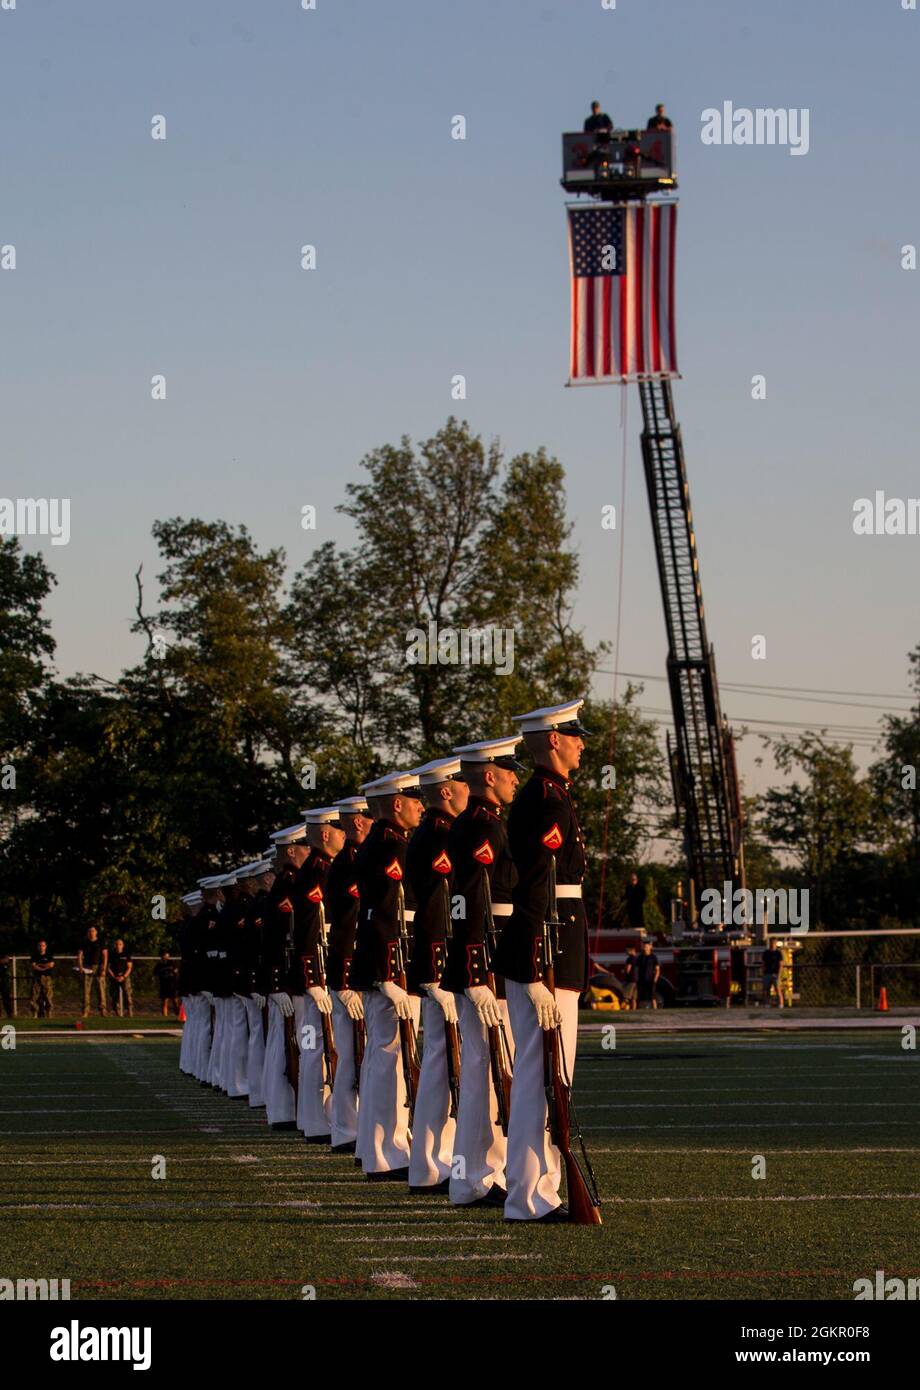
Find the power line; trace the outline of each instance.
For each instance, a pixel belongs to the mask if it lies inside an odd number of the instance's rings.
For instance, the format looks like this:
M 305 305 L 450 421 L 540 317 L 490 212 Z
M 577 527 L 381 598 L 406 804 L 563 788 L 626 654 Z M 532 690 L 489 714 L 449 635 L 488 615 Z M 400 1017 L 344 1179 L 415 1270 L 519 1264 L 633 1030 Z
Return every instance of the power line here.
M 789 699 L 805 703 L 838 704 L 857 708 L 878 709 L 891 713 L 905 714 L 908 710 L 887 711 L 884 705 L 858 703 L 847 700 L 826 699 L 818 698 L 823 695 L 844 695 L 891 700 L 916 700 L 917 696 L 907 693 L 892 693 L 828 690 L 817 688 L 778 686 L 752 683 L 737 683 L 720 681 L 720 688 L 740 694 L 762 695 L 766 698 Z M 618 674 L 633 679 L 667 682 L 668 677 L 657 674 L 647 673 L 615 672 L 609 668 L 597 668 L 598 674 Z M 806 692 L 798 694 L 782 693 L 795 691 Z

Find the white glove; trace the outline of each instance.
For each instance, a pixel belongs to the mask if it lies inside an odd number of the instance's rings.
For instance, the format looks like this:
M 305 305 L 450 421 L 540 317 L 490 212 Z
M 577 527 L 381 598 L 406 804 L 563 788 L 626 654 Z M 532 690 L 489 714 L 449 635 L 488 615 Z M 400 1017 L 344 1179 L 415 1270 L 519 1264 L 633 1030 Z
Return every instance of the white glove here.
M 214 1005 L 214 996 L 211 992 L 206 990 L 202 990 L 201 993 L 204 998 L 209 1005 L 212 1006 Z
M 291 1017 L 294 1013 L 294 1007 L 290 996 L 285 992 L 274 992 L 269 995 L 269 999 L 275 1003 L 284 1017 Z
M 309 987 L 307 992 L 321 1014 L 327 1015 L 332 1013 L 332 1003 L 331 998 L 326 989 L 322 987 L 315 986 Z
M 481 1022 L 487 1027 L 497 1026 L 502 1020 L 495 994 L 486 984 L 467 988 L 464 992 L 467 998 L 474 1004 Z
M 348 989 L 337 992 L 340 1000 L 352 1020 L 357 1021 L 364 1019 L 364 1008 L 361 993 Z
M 455 995 L 450 991 L 441 989 L 437 983 L 423 985 L 430 998 L 436 1002 L 442 1009 L 447 1023 L 454 1024 L 458 1023 L 458 1018 Z
M 562 1019 L 554 995 L 541 981 L 526 984 L 527 994 L 536 1011 L 540 1027 L 544 1030 L 549 1031 L 561 1024 Z
M 257 1009 L 261 1010 L 265 1007 L 266 999 L 262 994 L 253 992 L 249 997 L 251 1001 L 255 1003 Z
M 402 1019 L 409 1019 L 411 1015 L 410 999 L 408 993 L 392 980 L 379 983 L 380 992 L 393 1004 L 397 1016 Z

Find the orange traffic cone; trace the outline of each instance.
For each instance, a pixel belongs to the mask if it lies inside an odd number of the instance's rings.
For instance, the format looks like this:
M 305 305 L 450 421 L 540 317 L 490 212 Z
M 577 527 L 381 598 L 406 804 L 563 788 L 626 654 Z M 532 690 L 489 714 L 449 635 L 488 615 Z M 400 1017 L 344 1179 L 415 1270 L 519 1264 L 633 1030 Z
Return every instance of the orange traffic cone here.
M 887 1012 L 889 1007 L 886 988 L 882 986 L 879 993 L 877 1007 L 877 1011 L 882 1012 Z
M 185 1022 L 186 1020 L 186 1015 L 184 1007 L 184 1004 L 180 1004 L 180 1010 L 178 1016 L 178 1021 Z

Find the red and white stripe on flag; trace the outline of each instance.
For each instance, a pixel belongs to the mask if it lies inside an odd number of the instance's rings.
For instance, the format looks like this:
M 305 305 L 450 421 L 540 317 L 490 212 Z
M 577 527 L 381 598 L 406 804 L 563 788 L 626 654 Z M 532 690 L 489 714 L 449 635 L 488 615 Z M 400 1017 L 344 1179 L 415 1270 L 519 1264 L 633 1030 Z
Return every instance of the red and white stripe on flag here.
M 675 254 L 677 202 L 629 203 L 616 210 L 621 215 L 622 265 L 613 271 L 576 275 L 573 245 L 578 217 L 595 213 L 595 208 L 569 208 L 570 257 L 572 262 L 571 307 L 570 385 L 617 383 L 645 378 L 678 377 L 674 307 Z

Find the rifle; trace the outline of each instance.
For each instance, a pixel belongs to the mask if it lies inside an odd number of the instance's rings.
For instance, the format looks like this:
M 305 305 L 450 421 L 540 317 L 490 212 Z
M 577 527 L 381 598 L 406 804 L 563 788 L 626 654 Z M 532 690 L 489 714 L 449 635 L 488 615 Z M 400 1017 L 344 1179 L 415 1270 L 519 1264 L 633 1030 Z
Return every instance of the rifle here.
M 354 1089 L 357 1095 L 360 1091 L 360 1074 L 364 1056 L 366 1041 L 366 1026 L 363 1019 L 352 1019 L 354 1046 Z
M 499 1124 L 503 1134 L 507 1137 L 510 1112 L 513 1067 L 504 1022 L 491 1026 L 487 1030 L 492 1080 L 497 1106 Z M 484 951 L 485 955 L 488 987 L 495 993 L 496 987 L 494 961 L 497 944 L 497 933 L 492 908 L 490 884 L 487 870 L 483 867 L 482 874 L 485 911 Z
M 321 1013 L 321 1021 L 326 1083 L 331 1091 L 334 1085 L 338 1059 L 334 1041 L 332 1018 L 330 1014 Z M 319 979 L 319 986 L 326 988 L 327 968 L 327 928 L 323 901 L 319 902 L 320 929 L 316 949 L 316 955 Z
M 559 1150 L 565 1166 L 569 1216 L 572 1224 L 591 1225 L 602 1224 L 597 1186 L 574 1109 L 571 1084 L 566 1065 L 561 1028 L 557 1025 L 554 1029 L 543 1031 L 544 1064 L 544 1082 L 547 1105 L 547 1128 L 552 1141 Z M 555 863 L 553 859 L 550 870 L 549 900 L 550 912 L 543 927 L 543 981 L 551 993 L 556 996 L 554 959 L 560 927 L 556 898 Z M 571 1142 L 573 1131 L 581 1151 L 581 1162 L 572 1148 Z
M 300 1055 L 299 1043 L 296 1035 L 295 1016 L 283 1016 L 284 1047 L 285 1051 L 285 1075 L 294 1093 L 295 1103 L 295 1113 L 299 1093 Z M 292 906 L 288 916 L 288 932 L 284 947 L 284 979 L 286 988 L 290 988 L 290 978 L 293 966 L 294 942 L 294 914 Z
M 448 1086 L 450 1094 L 450 1105 L 449 1114 L 452 1119 L 457 1117 L 459 1107 L 461 1072 L 461 1041 L 458 1024 L 454 1022 L 449 1022 L 444 1018 Z M 445 940 L 448 947 L 452 939 L 452 924 L 449 889 L 447 879 L 441 879 Z
M 420 1068 L 415 1027 L 411 1018 L 398 1018 L 400 1046 L 406 1093 L 406 1105 L 409 1110 L 410 1126 L 413 1119 L 420 1074 Z M 409 953 L 409 942 L 405 911 L 404 889 L 400 881 L 397 894 L 399 925 L 399 935 L 394 945 L 396 982 L 403 990 L 407 990 L 406 964 Z

